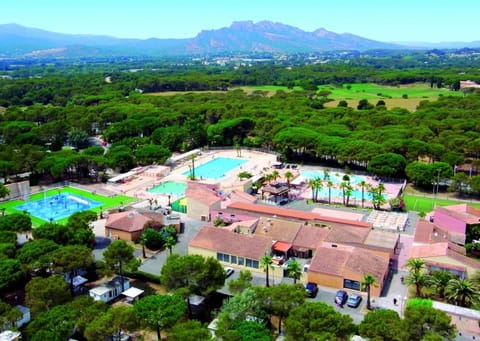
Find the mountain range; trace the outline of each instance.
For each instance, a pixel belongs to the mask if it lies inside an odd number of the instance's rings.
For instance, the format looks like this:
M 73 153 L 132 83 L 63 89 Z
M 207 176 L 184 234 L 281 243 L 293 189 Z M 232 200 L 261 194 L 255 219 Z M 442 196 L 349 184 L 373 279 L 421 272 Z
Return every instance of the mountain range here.
M 201 31 L 196 37 L 184 39 L 124 39 L 101 35 L 78 35 L 57 33 L 34 28 L 30 28 L 15 24 L 6 24 L 0 25 L 0 58 L 28 58 L 55 57 L 59 58 L 121 56 L 201 55 L 209 54 L 246 53 L 277 53 L 320 52 L 336 50 L 355 50 L 362 51 L 376 49 L 392 49 L 409 48 L 404 45 L 381 42 L 365 38 L 348 33 L 339 34 L 321 28 L 311 32 L 307 32 L 293 26 L 267 21 L 261 21 L 257 23 L 250 21 L 232 22 L 229 27 L 212 30 Z M 464 46 L 480 46 L 480 42 L 475 42 Z

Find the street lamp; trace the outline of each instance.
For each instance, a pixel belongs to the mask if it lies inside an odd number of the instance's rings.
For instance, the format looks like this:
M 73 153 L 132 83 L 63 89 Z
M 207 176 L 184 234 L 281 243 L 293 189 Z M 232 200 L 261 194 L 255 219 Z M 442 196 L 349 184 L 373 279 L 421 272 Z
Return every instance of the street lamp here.
M 402 297 L 400 294 L 401 307 L 400 308 L 400 316 L 403 317 L 404 315 L 404 310 L 408 297 L 406 296 Z

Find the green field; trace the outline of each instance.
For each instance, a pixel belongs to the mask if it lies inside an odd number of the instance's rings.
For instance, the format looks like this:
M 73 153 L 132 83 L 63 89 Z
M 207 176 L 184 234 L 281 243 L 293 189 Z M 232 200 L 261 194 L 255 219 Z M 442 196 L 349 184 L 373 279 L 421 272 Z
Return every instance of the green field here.
M 115 195 L 112 197 L 103 196 L 87 191 L 82 190 L 72 187 L 59 187 L 59 188 L 47 190 L 47 196 L 55 195 L 59 193 L 59 190 L 63 192 L 67 192 L 71 194 L 75 194 L 85 198 L 91 199 L 102 203 L 102 206 L 91 210 L 99 213 L 99 212 L 126 205 L 136 200 L 130 197 L 119 195 Z M 14 213 L 22 213 L 22 211 L 17 211 L 14 207 L 22 204 L 26 201 L 17 199 L 6 202 L 0 203 L 0 209 L 5 209 L 5 214 Z M 29 197 L 28 201 L 32 201 L 42 199 L 46 195 L 43 192 L 34 194 Z M 31 218 L 34 226 L 38 226 L 47 222 L 32 215 Z M 68 218 L 55 221 L 62 224 L 66 222 Z
M 408 98 L 422 98 L 420 99 L 437 98 L 441 95 L 448 96 L 462 96 L 463 92 L 457 92 L 444 89 L 430 88 L 427 84 L 419 83 L 402 86 L 386 86 L 369 83 L 360 83 L 356 84 L 344 85 L 342 87 L 338 87 L 330 85 L 322 86 L 318 87 L 320 91 L 331 91 L 332 93 L 329 98 L 346 100 L 351 99 L 359 100 L 361 99 L 376 100 L 388 98 L 402 98 L 403 95 L 407 95 Z
M 426 213 L 433 211 L 436 205 L 441 206 L 455 205 L 458 204 L 467 203 L 467 204 L 475 207 L 480 208 L 480 202 L 471 202 L 459 201 L 452 199 L 435 198 L 420 196 L 410 195 L 406 195 L 403 196 L 406 206 L 407 211 L 425 212 Z
M 444 89 L 430 88 L 428 84 L 422 83 L 400 86 L 387 86 L 369 83 L 355 83 L 341 86 L 328 85 L 318 86 L 318 91 L 329 91 L 332 93 L 327 97 L 333 100 L 325 104 L 326 107 L 336 107 L 339 101 L 343 100 L 347 101 L 349 107 L 356 108 L 360 99 L 367 99 L 371 104 L 375 105 L 379 100 L 383 100 L 386 104 L 386 108 L 390 109 L 395 107 L 404 108 L 410 111 L 414 111 L 422 100 L 428 100 L 432 101 L 437 100 L 439 96 L 463 96 L 463 92 L 457 92 Z M 282 86 L 272 86 L 255 86 L 241 87 L 241 89 L 248 93 L 256 91 L 266 91 L 268 96 L 274 95 L 276 91 L 280 90 L 288 92 L 292 90 Z M 293 90 L 300 90 L 300 88 L 296 87 Z M 402 98 L 404 94 L 408 98 Z

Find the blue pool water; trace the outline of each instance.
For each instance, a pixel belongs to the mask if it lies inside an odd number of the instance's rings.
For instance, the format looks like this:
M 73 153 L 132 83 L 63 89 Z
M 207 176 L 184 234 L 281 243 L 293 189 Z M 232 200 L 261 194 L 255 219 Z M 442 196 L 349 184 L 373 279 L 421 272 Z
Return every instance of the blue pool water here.
M 243 159 L 232 158 L 218 157 L 207 162 L 195 168 L 195 177 L 199 179 L 201 178 L 210 179 L 220 179 L 226 176 L 227 173 L 240 166 L 246 163 L 248 161 Z M 191 175 L 191 170 L 187 171 L 182 174 L 187 176 Z
M 353 190 L 350 196 L 350 201 L 352 204 L 352 199 L 361 201 L 362 197 L 362 188 L 357 184 L 366 179 L 364 177 L 355 175 L 350 175 L 349 173 L 350 180 Z M 343 191 L 338 188 L 340 184 L 343 180 L 342 178 L 344 174 L 339 174 L 337 175 L 329 171 L 329 180 L 333 182 L 333 186 L 330 190 L 330 194 L 332 198 L 337 197 L 343 197 Z M 308 171 L 302 171 L 300 175 L 308 179 L 313 179 L 317 177 L 324 179 L 324 172 Z M 329 193 L 329 189 L 326 182 L 324 180 L 322 189 L 319 192 L 318 196 L 320 200 L 328 199 Z M 369 193 L 367 188 L 364 189 L 364 200 L 371 200 L 373 196 Z
M 88 210 L 102 205 L 103 203 L 88 199 L 76 194 L 72 195 L 67 192 L 60 193 L 62 194 L 46 196 L 44 198 L 32 201 L 29 201 L 23 204 L 13 207 L 17 210 L 22 211 L 26 211 L 33 216 L 49 222 L 49 221 L 54 222 L 68 217 L 74 213 L 81 211 Z
M 173 195 L 177 197 L 182 197 L 185 195 L 185 191 L 187 186 L 186 183 L 173 181 L 166 181 L 148 190 L 148 192 L 158 194 Z

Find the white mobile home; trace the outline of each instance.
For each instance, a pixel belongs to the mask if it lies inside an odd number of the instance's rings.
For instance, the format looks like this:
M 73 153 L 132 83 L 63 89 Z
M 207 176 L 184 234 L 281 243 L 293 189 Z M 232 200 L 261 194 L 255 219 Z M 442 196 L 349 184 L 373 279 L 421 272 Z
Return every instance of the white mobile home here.
M 122 294 L 122 279 L 119 275 L 111 280 L 96 287 L 91 289 L 88 294 L 95 300 L 98 301 L 109 302 Z M 128 278 L 123 277 L 124 286 L 123 290 L 126 290 L 130 288 L 130 283 Z

